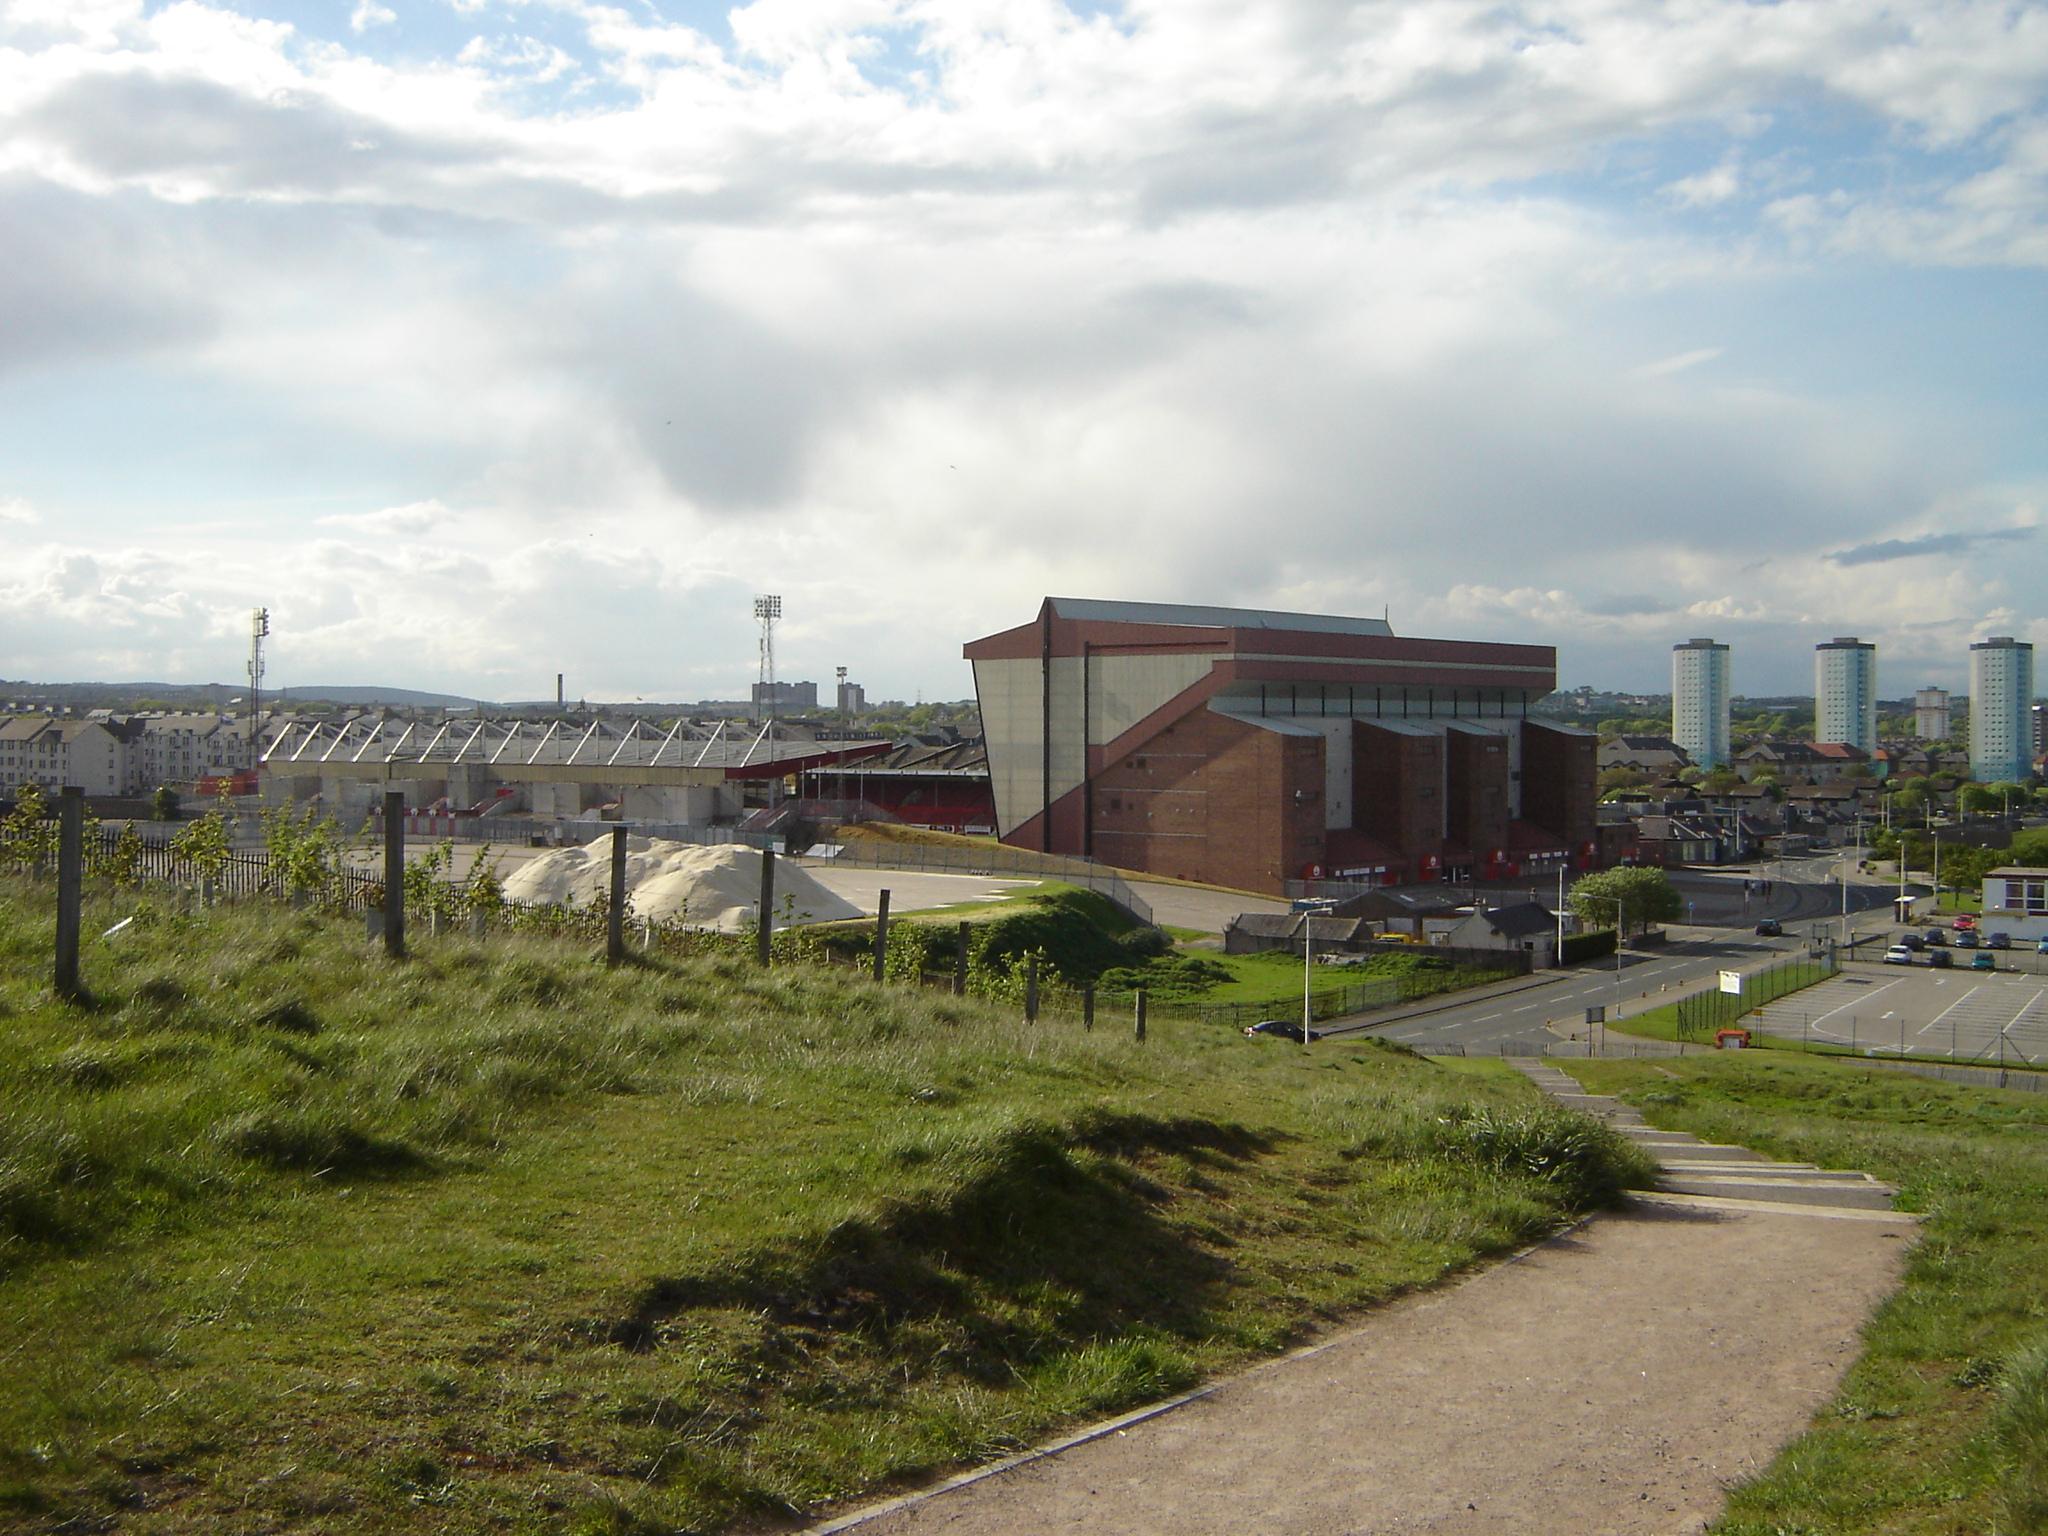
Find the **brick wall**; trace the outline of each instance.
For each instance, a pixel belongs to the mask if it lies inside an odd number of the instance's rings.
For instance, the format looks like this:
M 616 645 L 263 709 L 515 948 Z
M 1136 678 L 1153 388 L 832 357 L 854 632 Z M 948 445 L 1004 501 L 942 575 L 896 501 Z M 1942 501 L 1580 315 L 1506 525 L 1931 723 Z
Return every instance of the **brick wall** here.
M 1443 778 L 1444 768 L 1442 737 L 1400 734 L 1361 720 L 1353 724 L 1354 780 L 1354 827 L 1411 863 L 1425 855 L 1441 852 L 1444 824 Z
M 1594 738 L 1577 736 L 1525 723 L 1522 744 L 1522 818 L 1562 839 L 1576 855 L 1582 845 L 1597 838 L 1595 803 L 1597 799 L 1597 743 Z
M 1448 841 L 1469 851 L 1483 864 L 1493 850 L 1507 848 L 1509 823 L 1509 769 L 1505 738 L 1452 730 L 1446 733 L 1447 765 L 1446 826 Z
M 1093 789 L 1093 853 L 1106 863 L 1177 877 L 1276 892 L 1323 856 L 1323 744 L 1320 738 L 1284 736 L 1198 707 L 1096 773 Z

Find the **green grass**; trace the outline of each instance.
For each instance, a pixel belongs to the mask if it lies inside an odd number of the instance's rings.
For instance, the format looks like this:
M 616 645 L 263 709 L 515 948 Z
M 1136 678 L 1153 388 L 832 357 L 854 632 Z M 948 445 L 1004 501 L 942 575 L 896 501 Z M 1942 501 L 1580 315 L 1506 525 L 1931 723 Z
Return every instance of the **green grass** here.
M 1302 1053 L 1162 1019 L 1142 1046 L 1122 1030 L 1024 1025 L 1012 1012 L 831 973 L 694 958 L 609 969 L 562 940 L 444 938 L 388 965 L 353 925 L 264 906 L 196 916 L 132 896 L 90 904 L 88 934 L 134 914 L 132 927 L 87 947 L 88 1007 L 48 999 L 49 888 L 0 885 L 0 1433 L 0 1526 L 149 1531 L 704 1531 L 774 1520 L 1007 1450 L 1282 1348 L 1335 1319 L 1529 1241 L 1647 1172 L 1632 1149 L 1502 1074 L 1454 1071 L 1366 1043 Z
M 2018 1533 L 2048 1531 L 2048 1100 L 2037 1094 L 1974 1089 L 1901 1074 L 1775 1054 L 1744 1053 L 1660 1062 L 1574 1061 L 1565 1065 L 1594 1092 L 1619 1092 L 1655 1124 L 1830 1167 L 1863 1169 L 1899 1186 L 1901 1207 L 1926 1213 L 1902 1286 L 1866 1326 L 1864 1354 L 1808 1431 L 1757 1478 L 1737 1489 L 1716 1531 L 1723 1536 L 1783 1536 L 1783 1532 Z

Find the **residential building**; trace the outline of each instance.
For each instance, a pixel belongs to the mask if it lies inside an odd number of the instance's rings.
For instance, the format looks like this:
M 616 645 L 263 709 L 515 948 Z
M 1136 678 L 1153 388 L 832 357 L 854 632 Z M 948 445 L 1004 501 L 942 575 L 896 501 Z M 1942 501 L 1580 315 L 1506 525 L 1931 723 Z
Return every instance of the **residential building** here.
M 751 686 L 750 703 L 755 718 L 763 718 L 770 713 L 808 713 L 818 709 L 817 684 L 810 681 L 778 681 L 770 683 L 756 683 Z
M 1529 712 L 1555 685 L 1555 650 L 1543 646 L 1397 638 L 1383 620 L 1180 605 L 1047 598 L 1033 622 L 970 642 L 1000 836 L 1015 845 L 1098 858 L 1111 864 L 1250 889 L 1281 891 L 1292 881 L 1331 879 L 1369 884 L 1499 878 L 1591 864 L 1597 853 L 1594 735 Z
M 1727 765 L 1730 754 L 1730 666 L 1728 645 L 1697 637 L 1673 648 L 1672 738 L 1697 766 L 1710 770 Z
M 1816 743 L 1846 743 L 1869 755 L 1877 747 L 1877 699 L 1875 645 L 1853 637 L 1838 637 L 1816 647 L 1815 672 Z
M 0 792 L 10 796 L 23 784 L 33 782 L 52 792 L 67 786 L 81 787 L 88 796 L 103 797 L 125 794 L 132 788 L 131 749 L 134 731 L 120 721 L 56 718 L 48 716 L 19 716 L 0 722 Z
M 2034 700 L 2033 646 L 2009 636 L 1994 636 L 1971 647 L 1970 744 L 1971 778 L 1983 782 L 2026 779 L 2032 771 L 2032 707 Z
M 864 686 L 857 683 L 841 681 L 837 684 L 836 707 L 838 711 L 849 718 L 858 718 L 866 709 Z
M 1950 695 L 1948 690 L 1931 686 L 1917 690 L 1914 697 L 1915 717 L 1915 736 L 1922 741 L 1947 740 L 1950 734 Z
M 1639 735 L 1622 735 L 1600 743 L 1597 756 L 1597 767 L 1603 771 L 1613 768 L 1624 768 L 1658 777 L 1674 774 L 1692 763 L 1684 750 L 1668 738 Z

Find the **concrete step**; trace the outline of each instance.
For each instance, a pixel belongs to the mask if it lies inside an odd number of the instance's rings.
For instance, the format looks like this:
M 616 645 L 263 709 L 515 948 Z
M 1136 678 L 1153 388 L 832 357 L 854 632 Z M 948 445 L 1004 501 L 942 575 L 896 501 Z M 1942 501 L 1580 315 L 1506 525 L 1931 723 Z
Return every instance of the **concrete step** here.
M 1880 1185 L 1870 1184 L 1807 1183 L 1788 1181 L 1667 1176 L 1659 1180 L 1655 1189 L 1667 1193 L 1711 1196 L 1724 1199 L 1796 1204 L 1827 1208 L 1889 1210 L 1892 1204 L 1891 1194 Z

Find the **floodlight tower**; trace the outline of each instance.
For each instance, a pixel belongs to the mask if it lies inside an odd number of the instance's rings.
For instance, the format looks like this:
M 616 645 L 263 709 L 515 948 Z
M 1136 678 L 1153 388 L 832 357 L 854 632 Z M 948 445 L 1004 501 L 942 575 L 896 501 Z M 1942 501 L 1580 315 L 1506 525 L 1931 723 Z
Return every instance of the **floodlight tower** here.
M 251 645 L 248 665 L 250 722 L 249 726 L 250 764 L 253 769 L 257 763 L 260 741 L 260 687 L 264 669 L 262 650 L 264 640 L 270 631 L 267 607 L 258 607 L 251 612 Z
M 763 594 L 754 597 L 753 612 L 760 626 L 759 643 L 759 663 L 762 706 L 767 711 L 766 718 L 771 725 L 775 717 L 775 668 L 773 638 L 773 627 L 782 615 L 781 595 Z

